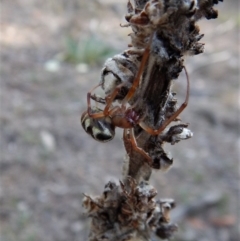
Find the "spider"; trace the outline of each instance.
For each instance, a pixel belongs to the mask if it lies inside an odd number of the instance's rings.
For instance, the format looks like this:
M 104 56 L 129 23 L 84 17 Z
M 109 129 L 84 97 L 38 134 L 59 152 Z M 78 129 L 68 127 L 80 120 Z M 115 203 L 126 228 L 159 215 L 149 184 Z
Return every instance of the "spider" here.
M 127 102 L 131 99 L 139 85 L 143 71 L 148 59 L 150 52 L 150 45 L 152 40 L 151 36 L 149 43 L 144 52 L 140 66 L 136 76 L 131 87 L 122 102 L 120 106 L 111 106 L 114 100 L 118 93 L 124 85 L 124 83 L 119 84 L 114 90 L 111 94 L 107 95 L 105 99 L 106 105 L 104 109 L 102 110 L 96 107 L 93 109 L 91 106 L 91 94 L 100 84 L 94 87 L 87 95 L 87 99 L 88 109 L 82 114 L 81 119 L 81 123 L 84 130 L 96 140 L 102 142 L 107 142 L 113 139 L 115 134 L 115 127 L 124 128 L 124 134 L 123 138 L 128 138 L 130 142 L 131 148 L 143 155 L 147 159 L 150 164 L 152 163 L 150 156 L 142 149 L 138 147 L 134 134 L 133 128 L 137 125 L 141 126 L 140 127 L 151 135 L 159 135 L 171 122 L 175 120 L 178 116 L 186 107 L 188 103 L 189 95 L 189 78 L 186 70 L 184 66 L 184 68 L 187 79 L 187 90 L 185 100 L 184 102 L 174 114 L 163 122 L 161 126 L 157 129 L 154 129 L 146 125 L 143 121 L 145 119 L 145 115 L 141 115 L 135 111 L 134 106 L 127 107 Z

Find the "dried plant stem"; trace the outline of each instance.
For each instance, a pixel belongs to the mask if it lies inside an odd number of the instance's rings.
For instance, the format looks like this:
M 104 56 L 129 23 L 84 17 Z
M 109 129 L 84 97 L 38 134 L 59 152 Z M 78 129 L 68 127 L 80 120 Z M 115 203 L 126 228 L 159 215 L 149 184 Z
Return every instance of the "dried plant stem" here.
M 175 94 L 171 90 L 171 86 L 184 67 L 184 55 L 196 55 L 203 52 L 203 44 L 199 42 L 203 35 L 199 33 L 199 28 L 195 22 L 203 17 L 209 19 L 217 17 L 217 11 L 211 7 L 219 1 L 210 0 L 135 0 L 133 4 L 129 1 L 127 6 L 128 12 L 126 16 L 127 23 L 124 27 L 132 27 L 131 42 L 128 49 L 122 53 L 106 61 L 102 73 L 101 85 L 106 94 L 106 98 L 91 97 L 100 103 L 107 103 L 108 108 L 112 105 L 112 101 L 119 99 L 122 103 L 122 108 L 115 107 L 109 111 L 105 108 L 103 112 L 92 113 L 93 117 L 109 118 L 108 114 L 113 116 L 115 112 L 127 111 L 133 120 L 141 116 L 140 120 L 134 124 L 133 129 L 129 126 L 124 129 L 124 145 L 127 153 L 127 157 L 124 164 L 123 181 L 118 184 L 110 182 L 106 185 L 102 195 L 95 198 L 85 196 L 83 204 L 92 220 L 92 224 L 89 239 L 91 241 L 109 240 L 116 241 L 138 240 L 145 241 L 170 238 L 177 229 L 176 225 L 170 222 L 169 212 L 174 206 L 174 201 L 170 199 L 155 200 L 157 190 L 148 183 L 153 168 L 163 170 L 167 169 L 173 164 L 173 160 L 168 157 L 162 145 L 166 142 L 173 144 L 193 136 L 187 124 L 177 124 L 165 129 L 168 124 L 177 119 L 177 115 L 187 106 L 189 87 L 189 80 L 186 72 L 186 100 L 179 110 L 176 105 L 177 101 Z M 115 78 L 107 84 L 106 77 L 111 73 Z M 125 109 L 126 101 L 132 108 Z M 83 119 L 83 124 L 89 119 Z M 104 122 L 108 127 L 110 122 Z M 89 127 L 85 124 L 85 130 Z M 91 132 L 92 137 L 95 134 Z

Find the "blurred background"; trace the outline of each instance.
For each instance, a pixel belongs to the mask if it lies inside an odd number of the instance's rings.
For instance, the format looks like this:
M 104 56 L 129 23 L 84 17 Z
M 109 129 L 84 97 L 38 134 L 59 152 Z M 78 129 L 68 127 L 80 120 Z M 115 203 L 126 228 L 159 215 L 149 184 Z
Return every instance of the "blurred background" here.
M 89 222 L 81 205 L 82 193 L 97 195 L 101 194 L 107 181 L 121 179 L 122 165 L 125 154 L 121 139 L 122 130 L 118 130 L 115 139 L 105 145 L 95 141 L 85 133 L 79 122 L 79 117 L 86 108 L 86 93 L 99 82 L 101 69 L 106 58 L 126 49 L 130 39 L 127 35 L 132 31 L 128 28 L 122 28 L 118 25 L 124 22 L 127 1 L 101 0 L 50 0 L 46 1 L 30 0 L 1 0 L 1 7 L 1 138 L 0 185 L 0 241 L 45 241 L 86 240 L 88 235 Z M 182 122 L 189 123 L 194 136 L 173 146 L 166 146 L 174 159 L 173 167 L 166 173 L 159 171 L 153 173 L 151 181 L 158 191 L 158 198 L 174 198 L 177 206 L 172 215 L 172 221 L 179 223 L 179 230 L 174 241 L 239 241 L 239 159 L 237 147 L 240 143 L 239 134 L 239 47 L 238 39 L 240 20 L 238 0 L 223 2 L 216 6 L 219 11 L 219 18 L 211 21 L 201 20 L 199 24 L 205 36 L 202 40 L 205 44 L 205 52 L 198 56 L 186 57 L 186 65 L 191 79 L 191 92 L 189 106 L 181 115 Z M 182 73 L 175 83 L 179 106 L 185 95 L 185 78 Z

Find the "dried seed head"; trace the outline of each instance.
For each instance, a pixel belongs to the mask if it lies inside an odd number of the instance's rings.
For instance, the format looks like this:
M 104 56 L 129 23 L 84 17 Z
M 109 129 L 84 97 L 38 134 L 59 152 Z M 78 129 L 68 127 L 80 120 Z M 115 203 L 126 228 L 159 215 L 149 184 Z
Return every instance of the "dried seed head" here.
M 165 136 L 164 142 L 165 141 L 169 142 L 173 145 L 181 140 L 185 140 L 190 138 L 194 135 L 193 134 L 187 127 L 188 127 L 188 124 L 177 124 L 179 125 L 175 125 L 171 127 L 170 127 Z
M 156 235 L 162 239 L 167 239 L 171 238 L 178 229 L 177 225 L 173 224 L 162 224 L 161 226 L 160 224 L 156 231 Z
M 137 233 L 147 230 L 151 230 L 155 232 L 160 229 L 164 229 L 162 224 L 167 224 L 170 219 L 169 213 L 174 205 L 174 201 L 170 199 L 164 199 L 157 201 L 153 198 L 157 195 L 156 189 L 144 181 L 138 184 L 134 179 L 130 177 L 126 179 L 125 183 L 121 182 L 119 187 L 115 182 L 110 182 L 106 185 L 102 195 L 94 198 L 86 195 L 83 200 L 83 205 L 87 210 L 88 214 L 92 218 L 90 240 L 107 240 L 111 241 L 120 240 L 130 240 L 137 237 Z
M 82 205 L 86 210 L 89 215 L 92 215 L 98 212 L 99 212 L 100 209 L 102 209 L 102 205 L 103 203 L 101 198 L 97 197 L 93 198 L 85 194 L 84 195 L 84 199 L 83 197 Z

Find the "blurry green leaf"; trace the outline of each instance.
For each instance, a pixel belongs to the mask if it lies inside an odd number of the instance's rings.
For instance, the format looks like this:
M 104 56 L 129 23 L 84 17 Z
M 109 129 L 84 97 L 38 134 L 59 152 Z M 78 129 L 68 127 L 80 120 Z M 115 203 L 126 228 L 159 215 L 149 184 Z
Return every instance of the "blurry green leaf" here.
M 89 37 L 89 38 L 85 40 L 80 42 L 75 39 L 69 36 L 66 40 L 66 44 L 64 54 L 64 61 L 76 64 L 80 63 L 93 64 L 99 63 L 100 61 L 114 53 L 114 50 L 108 45 L 105 42 L 101 41 L 95 37 Z

